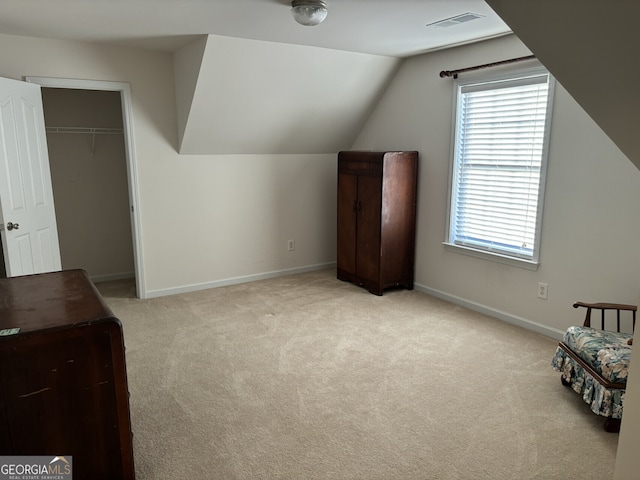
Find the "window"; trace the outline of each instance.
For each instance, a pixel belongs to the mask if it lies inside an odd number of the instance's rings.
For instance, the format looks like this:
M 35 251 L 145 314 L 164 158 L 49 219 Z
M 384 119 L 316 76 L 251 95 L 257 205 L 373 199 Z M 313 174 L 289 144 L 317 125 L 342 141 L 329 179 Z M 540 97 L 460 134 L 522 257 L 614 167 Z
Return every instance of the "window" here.
M 447 244 L 463 249 L 466 253 L 486 255 L 507 263 L 537 265 L 539 252 L 541 223 L 553 87 L 553 80 L 545 69 L 535 69 L 488 79 L 471 81 L 457 80 L 455 84 L 456 94 L 456 114 L 454 134 L 452 180 Z

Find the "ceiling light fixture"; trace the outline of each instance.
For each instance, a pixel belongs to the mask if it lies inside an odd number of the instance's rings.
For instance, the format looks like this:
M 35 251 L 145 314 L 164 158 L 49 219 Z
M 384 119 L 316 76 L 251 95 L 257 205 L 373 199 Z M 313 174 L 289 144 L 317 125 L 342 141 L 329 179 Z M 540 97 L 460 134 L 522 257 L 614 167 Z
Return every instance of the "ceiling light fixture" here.
M 328 12 L 326 2 L 322 0 L 292 0 L 292 9 L 291 11 L 294 18 L 299 24 L 306 26 L 314 26 L 323 22 L 327 16 Z

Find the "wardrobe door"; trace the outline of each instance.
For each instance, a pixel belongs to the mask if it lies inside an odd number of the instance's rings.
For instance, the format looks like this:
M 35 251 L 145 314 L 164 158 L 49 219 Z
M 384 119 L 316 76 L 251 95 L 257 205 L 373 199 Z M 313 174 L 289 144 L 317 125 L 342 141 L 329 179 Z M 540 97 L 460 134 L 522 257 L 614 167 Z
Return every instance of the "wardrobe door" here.
M 417 165 L 417 159 L 408 155 L 389 154 L 385 159 L 382 192 L 383 199 L 382 203 L 381 246 L 381 277 L 385 285 L 403 285 L 410 289 L 413 289 L 413 273 L 415 242 L 415 228 Z
M 356 275 L 356 218 L 358 179 L 357 175 L 341 173 L 338 176 L 338 187 L 337 214 L 338 218 L 337 227 L 337 261 L 338 275 L 345 273 L 352 275 Z M 353 280 L 351 277 L 346 280 Z
M 380 281 L 380 228 L 381 196 L 382 180 L 381 176 L 361 175 L 358 178 L 357 223 L 356 271 L 358 276 L 368 289 L 381 290 Z

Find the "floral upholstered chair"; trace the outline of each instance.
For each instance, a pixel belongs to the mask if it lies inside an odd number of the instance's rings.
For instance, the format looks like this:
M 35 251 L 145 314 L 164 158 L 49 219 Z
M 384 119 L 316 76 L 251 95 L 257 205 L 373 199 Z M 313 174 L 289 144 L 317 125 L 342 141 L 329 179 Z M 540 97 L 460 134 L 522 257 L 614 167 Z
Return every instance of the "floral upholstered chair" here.
M 609 432 L 619 432 L 622 417 L 627 377 L 633 341 L 633 334 L 621 332 L 621 312 L 630 312 L 631 328 L 635 329 L 636 312 L 637 307 L 633 305 L 575 302 L 574 308 L 583 307 L 587 309 L 583 326 L 573 326 L 569 327 L 560 343 L 552 360 L 552 367 L 561 373 L 562 383 L 570 387 L 581 396 L 595 414 L 606 417 L 604 429 Z M 601 311 L 601 328 L 592 327 L 591 314 L 593 309 Z M 608 327 L 615 325 L 615 330 L 605 330 L 605 321 Z M 614 311 L 615 317 L 611 318 Z

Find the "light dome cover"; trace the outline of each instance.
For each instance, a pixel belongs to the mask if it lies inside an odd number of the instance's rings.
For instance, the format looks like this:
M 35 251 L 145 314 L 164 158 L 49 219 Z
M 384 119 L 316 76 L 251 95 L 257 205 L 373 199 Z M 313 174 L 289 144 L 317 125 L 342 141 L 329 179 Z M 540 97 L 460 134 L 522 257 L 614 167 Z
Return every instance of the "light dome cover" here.
M 292 0 L 292 14 L 295 20 L 300 24 L 306 26 L 314 26 L 323 22 L 327 16 L 328 12 L 326 4 L 323 0 Z

